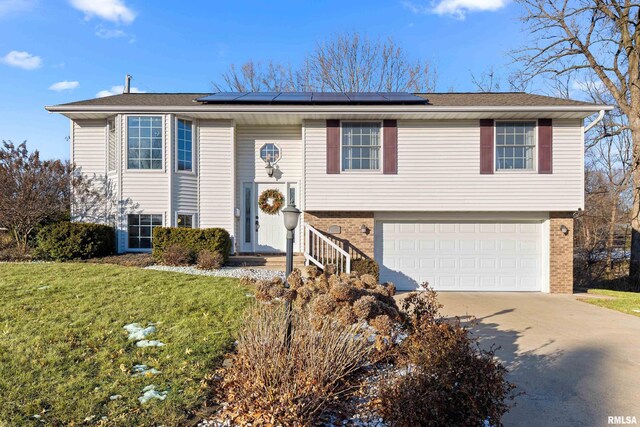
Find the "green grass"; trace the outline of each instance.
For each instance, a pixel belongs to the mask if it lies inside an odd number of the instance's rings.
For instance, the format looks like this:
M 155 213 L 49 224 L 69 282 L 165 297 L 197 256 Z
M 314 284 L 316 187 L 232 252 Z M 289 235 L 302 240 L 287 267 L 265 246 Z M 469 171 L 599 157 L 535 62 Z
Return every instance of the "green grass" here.
M 220 365 L 221 359 L 231 344 L 243 310 L 250 300 L 236 279 L 195 276 L 108 265 L 66 263 L 62 264 L 0 264 L 0 425 L 42 425 L 32 415 L 39 414 L 48 425 L 79 425 L 88 417 L 94 417 L 89 424 L 122 425 L 181 425 L 202 402 L 207 392 L 202 380 Z M 156 324 L 157 332 L 149 337 L 166 343 L 165 347 L 137 348 L 123 329 L 124 324 L 137 323 L 146 326 L 150 321 Z M 142 406 L 138 400 L 144 387 L 153 383 L 157 390 L 170 390 L 165 401 L 154 400 Z M 134 364 L 145 364 L 162 372 L 154 377 L 131 377 L 130 372 Z M 120 394 L 122 399 L 111 401 L 109 396 Z
M 636 316 L 640 316 L 640 312 L 634 311 L 635 310 L 640 310 L 640 293 L 598 289 L 591 289 L 587 292 L 590 294 L 601 295 L 610 297 L 614 297 L 614 299 L 599 299 L 589 298 L 581 299 L 585 302 Z

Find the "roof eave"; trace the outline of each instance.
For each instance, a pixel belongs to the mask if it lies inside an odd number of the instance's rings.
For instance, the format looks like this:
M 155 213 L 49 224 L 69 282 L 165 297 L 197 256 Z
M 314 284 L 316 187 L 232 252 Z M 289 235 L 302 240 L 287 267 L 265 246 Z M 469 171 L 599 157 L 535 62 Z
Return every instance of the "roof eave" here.
M 369 112 L 409 113 L 448 112 L 580 112 L 593 113 L 601 110 L 610 111 L 615 107 L 608 105 L 600 105 L 596 104 L 586 105 L 540 106 L 421 106 L 401 105 L 391 106 L 361 105 L 336 105 L 330 106 L 308 105 L 290 105 L 284 106 L 262 105 L 217 105 L 170 106 L 146 106 L 84 105 L 62 105 L 46 106 L 45 108 L 48 112 L 65 114 L 81 112 L 88 113 L 93 112 L 97 113 L 158 112 L 174 112 L 178 113 L 197 112 L 247 112 L 258 113 L 262 112 L 277 113 L 304 113 L 311 112 L 315 113 Z

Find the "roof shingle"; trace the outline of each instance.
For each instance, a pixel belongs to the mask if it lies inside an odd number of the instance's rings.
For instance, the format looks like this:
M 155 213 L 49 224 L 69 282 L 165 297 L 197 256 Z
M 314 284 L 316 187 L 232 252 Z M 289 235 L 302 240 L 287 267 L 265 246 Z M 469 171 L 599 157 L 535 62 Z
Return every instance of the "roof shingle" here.
M 425 107 L 432 106 L 445 107 L 506 106 L 523 107 L 530 106 L 595 106 L 596 104 L 580 101 L 546 96 L 521 92 L 494 92 L 476 93 L 472 92 L 462 93 L 416 93 L 416 95 L 429 100 Z M 165 107 L 176 107 L 206 105 L 195 100 L 210 94 L 206 93 L 129 93 L 62 104 L 55 107 L 98 106 Z

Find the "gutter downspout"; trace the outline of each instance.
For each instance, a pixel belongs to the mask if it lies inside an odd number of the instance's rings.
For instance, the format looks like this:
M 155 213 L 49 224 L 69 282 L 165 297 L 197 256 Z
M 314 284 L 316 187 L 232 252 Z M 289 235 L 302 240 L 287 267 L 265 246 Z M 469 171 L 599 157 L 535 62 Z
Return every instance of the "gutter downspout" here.
M 585 134 L 602 120 L 604 116 L 605 112 L 605 110 L 603 109 L 599 111 L 597 118 L 592 121 L 592 122 L 588 124 L 584 130 L 584 132 Z

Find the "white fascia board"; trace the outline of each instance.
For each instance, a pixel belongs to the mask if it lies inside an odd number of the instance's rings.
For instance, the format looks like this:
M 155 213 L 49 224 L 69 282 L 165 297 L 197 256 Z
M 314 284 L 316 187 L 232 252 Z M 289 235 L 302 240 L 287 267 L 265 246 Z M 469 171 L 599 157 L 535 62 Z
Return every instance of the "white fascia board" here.
M 296 113 L 300 114 L 311 113 L 317 114 L 366 113 L 388 113 L 392 114 L 413 113 L 456 112 L 577 112 L 594 113 L 603 110 L 612 110 L 614 106 L 604 105 L 548 106 L 408 106 L 404 105 L 394 106 L 361 105 L 341 106 L 296 105 L 280 106 L 242 105 L 236 106 L 224 105 L 165 106 L 120 106 L 108 105 L 92 106 L 88 105 L 50 106 L 44 107 L 48 111 L 54 113 L 94 112 L 98 113 L 105 112 L 134 113 L 151 112 L 183 113 L 204 112 L 233 113 Z

